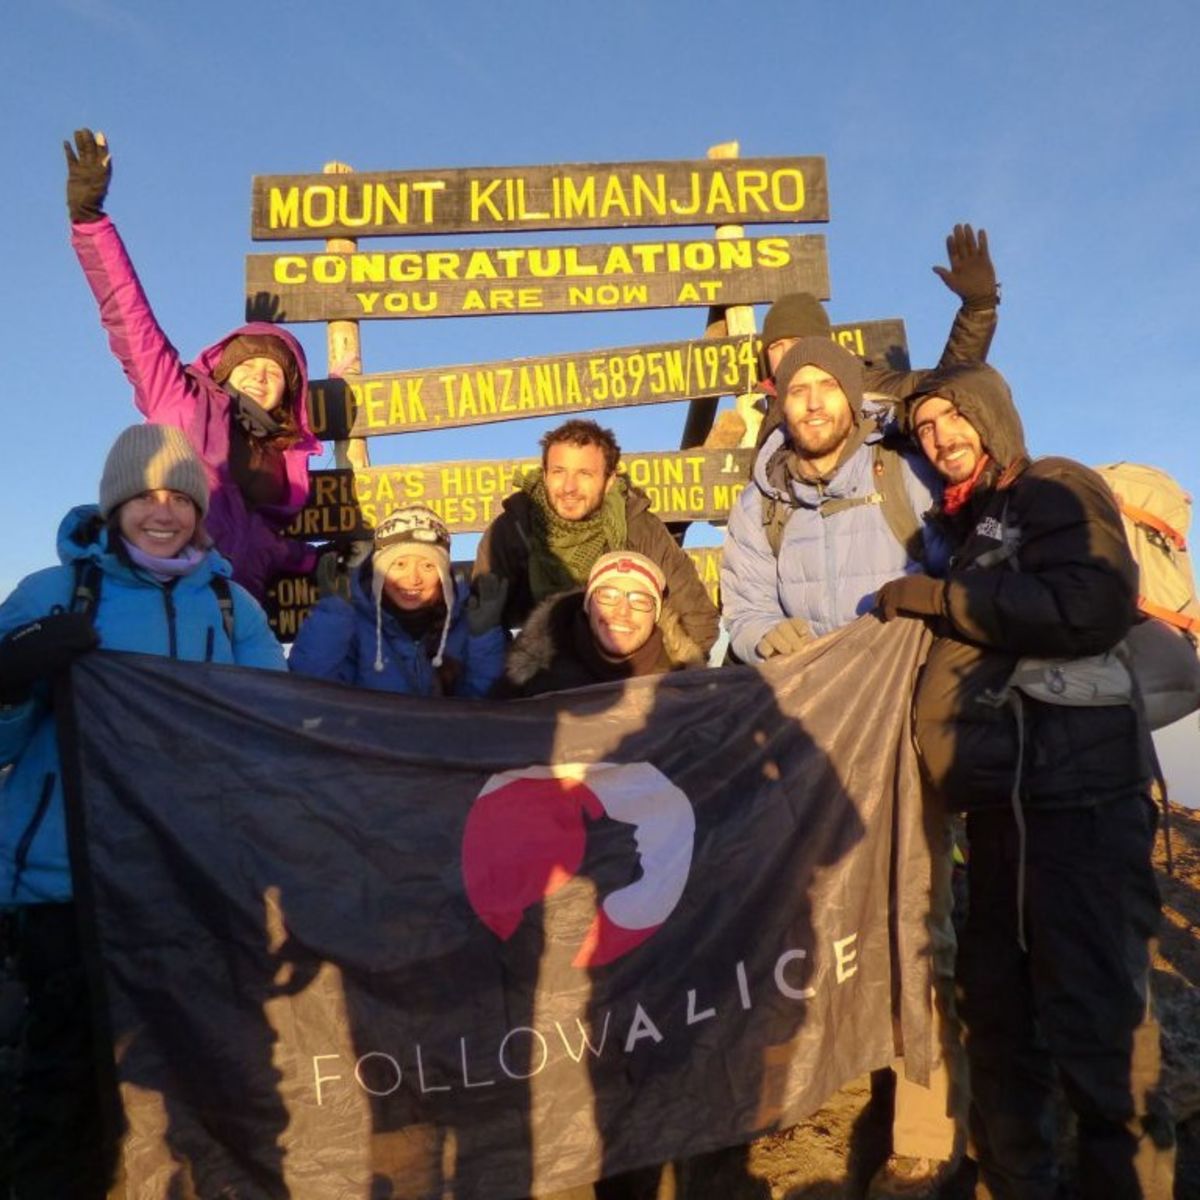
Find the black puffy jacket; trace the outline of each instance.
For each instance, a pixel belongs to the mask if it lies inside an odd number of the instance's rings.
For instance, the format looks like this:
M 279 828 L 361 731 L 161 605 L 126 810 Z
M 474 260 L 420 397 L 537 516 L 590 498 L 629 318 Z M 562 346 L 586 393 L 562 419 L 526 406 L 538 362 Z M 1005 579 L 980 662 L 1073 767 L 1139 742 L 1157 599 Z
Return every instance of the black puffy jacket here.
M 987 368 L 958 367 L 931 379 L 924 392 L 950 398 L 980 433 L 995 462 L 949 525 L 957 548 L 945 583 L 943 616 L 934 627 L 939 632 L 918 682 L 915 704 L 916 735 L 926 775 L 951 809 L 964 810 L 1010 803 L 1018 756 L 1017 717 L 1013 707 L 991 703 L 1022 656 L 1071 659 L 1110 651 L 1126 634 L 1136 618 L 1137 573 L 1112 494 L 1096 472 L 1064 457 L 1028 461 L 1019 420 L 1001 376 Z M 1133 706 L 1073 707 L 1023 699 L 1024 744 L 1021 794 L 1026 803 L 1050 806 L 1090 805 L 1117 798 L 1147 784 L 1146 735 Z

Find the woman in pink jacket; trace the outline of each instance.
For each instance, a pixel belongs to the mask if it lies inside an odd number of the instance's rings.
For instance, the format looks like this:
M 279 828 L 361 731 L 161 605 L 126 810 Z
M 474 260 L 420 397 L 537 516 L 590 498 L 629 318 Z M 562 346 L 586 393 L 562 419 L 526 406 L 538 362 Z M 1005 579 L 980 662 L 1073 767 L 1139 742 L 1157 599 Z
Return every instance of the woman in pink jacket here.
M 282 328 L 266 322 L 245 324 L 201 352 L 187 367 L 158 324 L 116 228 L 102 208 L 111 176 L 111 161 L 104 135 L 84 129 L 75 132 L 75 148 L 64 142 L 68 166 L 67 200 L 72 226 L 71 242 L 97 301 L 111 347 L 134 388 L 134 403 L 149 421 L 174 425 L 184 430 L 207 472 L 211 497 L 207 526 L 219 551 L 233 564 L 234 579 L 261 601 L 272 578 L 283 572 L 308 572 L 316 564 L 314 548 L 282 534 L 308 495 L 308 458 L 322 448 L 308 425 L 306 360 L 300 344 Z

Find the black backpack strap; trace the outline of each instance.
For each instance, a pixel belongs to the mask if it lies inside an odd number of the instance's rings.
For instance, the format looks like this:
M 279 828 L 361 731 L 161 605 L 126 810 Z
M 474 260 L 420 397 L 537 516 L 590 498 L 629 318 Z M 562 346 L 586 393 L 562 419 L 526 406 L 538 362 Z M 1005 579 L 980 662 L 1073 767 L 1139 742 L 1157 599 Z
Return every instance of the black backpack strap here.
M 81 558 L 74 561 L 74 584 L 69 612 L 85 614 L 89 619 L 93 618 L 99 603 L 103 572 L 99 564 L 91 558 Z
M 213 575 L 210 581 L 212 589 L 216 597 L 221 614 L 223 630 L 227 638 L 232 645 L 234 637 L 234 609 L 231 589 L 228 579 L 223 576 Z
M 762 527 L 767 541 L 775 558 L 779 557 L 785 527 L 795 508 L 774 496 L 763 496 L 761 509 Z
M 873 471 L 884 517 L 892 534 L 905 550 L 911 561 L 924 563 L 923 522 L 914 509 L 911 497 L 905 484 L 903 455 L 885 439 L 876 443 L 873 452 Z
M 905 484 L 902 453 L 884 439 L 873 444 L 872 451 L 872 473 L 876 488 L 865 495 L 824 500 L 817 510 L 824 519 L 863 505 L 879 504 L 890 531 L 912 561 L 924 562 L 923 523 L 916 513 Z M 762 523 L 765 535 L 774 555 L 779 556 L 784 528 L 794 509 L 775 497 L 765 497 L 762 506 Z
M 74 583 L 70 611 L 93 618 L 99 603 L 103 572 L 99 564 L 90 559 L 77 559 L 74 564 Z M 234 635 L 234 608 L 231 588 L 228 579 L 223 576 L 214 575 L 210 582 L 221 613 L 223 631 L 232 645 Z

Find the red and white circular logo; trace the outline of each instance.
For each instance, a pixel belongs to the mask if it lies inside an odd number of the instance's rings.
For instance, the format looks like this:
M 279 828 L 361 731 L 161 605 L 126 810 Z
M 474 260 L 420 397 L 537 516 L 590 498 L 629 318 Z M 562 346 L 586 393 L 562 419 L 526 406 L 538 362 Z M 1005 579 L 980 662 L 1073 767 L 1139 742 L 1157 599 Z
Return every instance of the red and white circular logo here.
M 526 910 L 565 885 L 579 871 L 587 841 L 587 821 L 605 817 L 631 825 L 643 876 L 607 896 L 574 959 L 575 967 L 599 966 L 614 961 L 650 937 L 666 921 L 680 899 L 689 874 L 695 834 L 695 816 L 687 795 L 650 763 L 602 763 L 537 766 L 497 774 L 487 780 L 468 815 L 462 846 L 463 873 L 468 900 L 481 921 L 504 941 L 514 934 Z

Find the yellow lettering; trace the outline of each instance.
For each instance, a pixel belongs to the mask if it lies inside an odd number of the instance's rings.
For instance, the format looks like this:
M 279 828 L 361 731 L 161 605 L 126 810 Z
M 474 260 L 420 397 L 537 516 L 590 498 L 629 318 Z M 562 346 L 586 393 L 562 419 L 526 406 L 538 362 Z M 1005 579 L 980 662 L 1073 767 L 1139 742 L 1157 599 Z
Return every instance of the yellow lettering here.
M 304 191 L 302 197 L 302 218 L 305 225 L 311 228 L 320 228 L 333 224 L 335 213 L 335 203 L 334 192 L 331 186 L 322 184 L 309 186 Z
M 294 186 L 284 190 L 273 187 L 268 192 L 268 224 L 270 228 L 295 228 L 299 222 L 299 188 Z
M 385 186 L 376 185 L 374 189 L 375 209 L 375 224 L 386 224 L 389 220 L 399 225 L 407 225 L 408 219 L 407 190 L 398 184 L 395 199 Z
M 303 256 L 293 255 L 283 255 L 274 257 L 272 265 L 273 281 L 279 284 L 292 285 L 304 284 L 307 280 L 307 261 Z
M 486 251 L 474 251 L 471 255 L 464 273 L 464 279 L 494 279 L 498 277 L 495 265 Z
M 564 177 L 562 181 L 562 216 L 569 220 L 578 217 L 591 218 L 596 215 L 596 181 L 594 177 L 588 176 L 578 183 L 569 177 Z
M 666 180 L 663 172 L 656 172 L 652 182 L 639 172 L 635 172 L 632 176 L 634 208 L 638 215 L 645 215 L 648 211 L 660 215 L 666 215 L 667 208 L 666 189 Z
M 721 269 L 725 270 L 738 269 L 751 269 L 753 265 L 753 245 L 749 239 L 738 238 L 721 240 L 717 244 Z
M 783 168 L 771 173 L 771 192 L 773 202 L 777 210 L 798 212 L 803 209 L 806 200 L 804 176 L 802 172 L 794 168 Z
M 387 423 L 383 411 L 384 406 L 383 385 L 382 381 L 372 380 L 363 382 L 355 392 L 361 406 L 366 410 L 368 428 L 377 428 Z
M 426 275 L 430 282 L 459 279 L 459 272 L 461 257 L 456 251 L 435 251 L 427 254 L 425 258 Z
M 719 206 L 727 214 L 737 212 L 733 196 L 729 188 L 728 182 L 722 172 L 716 170 L 711 177 L 707 202 L 707 213 L 715 215 Z
M 348 185 L 343 184 L 338 187 L 336 191 L 338 223 L 351 227 L 367 225 L 371 220 L 372 215 L 370 206 L 371 184 L 357 189 L 359 204 L 359 214 L 351 216 L 349 199 L 350 191 Z
M 422 222 L 427 225 L 432 223 L 434 219 L 434 198 L 438 192 L 443 191 L 446 186 L 445 181 L 437 180 L 430 181 L 419 181 L 413 184 L 413 190 L 421 196 L 422 202 Z
M 769 205 L 763 197 L 768 188 L 768 178 L 766 172 L 758 169 L 739 169 L 736 173 L 735 177 L 738 194 L 738 206 L 740 211 L 748 213 L 751 199 L 760 212 L 767 213 L 771 211 Z
M 611 216 L 614 211 L 618 211 L 623 215 L 627 217 L 632 215 L 619 177 L 615 175 L 609 175 L 600 205 L 600 211 L 603 216 Z
M 755 245 L 758 262 L 760 266 L 774 268 L 787 266 L 791 261 L 791 252 L 789 242 L 783 237 L 758 239 Z
M 498 179 L 483 186 L 481 180 L 474 179 L 470 180 L 469 204 L 469 218 L 472 223 L 478 223 L 481 219 L 481 213 L 484 208 L 489 210 L 490 219 L 499 222 L 503 220 L 503 215 L 492 199 L 493 194 L 500 186 L 502 181 Z
M 551 214 L 546 211 L 534 211 L 527 209 L 527 201 L 526 190 L 527 180 L 519 177 L 516 181 L 516 205 L 518 218 L 522 220 L 538 220 L 549 219 Z
M 603 274 L 609 275 L 618 273 L 629 274 L 634 273 L 634 267 L 625 248 L 619 245 L 614 245 L 609 248 L 604 264 Z

